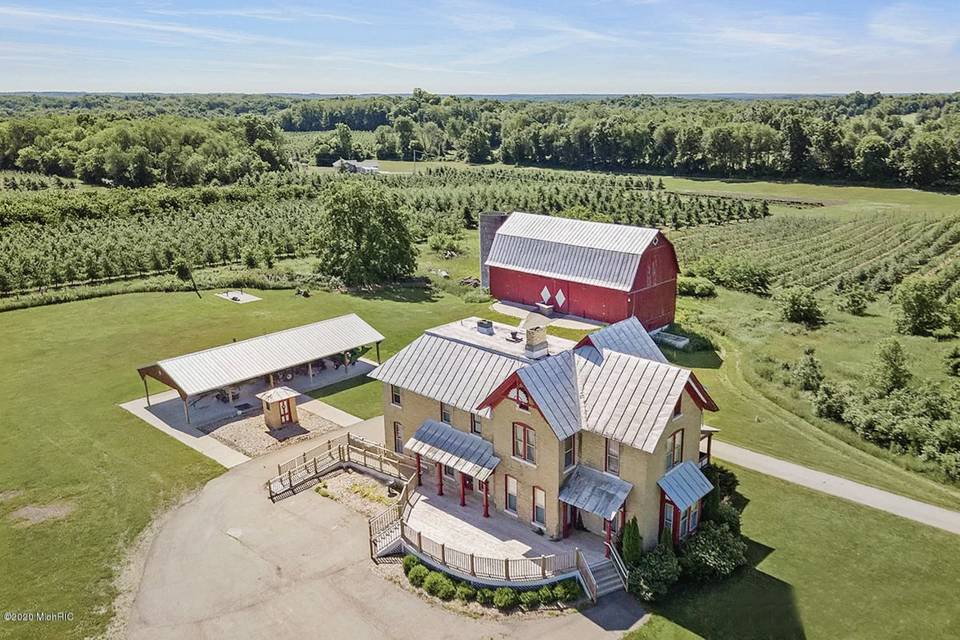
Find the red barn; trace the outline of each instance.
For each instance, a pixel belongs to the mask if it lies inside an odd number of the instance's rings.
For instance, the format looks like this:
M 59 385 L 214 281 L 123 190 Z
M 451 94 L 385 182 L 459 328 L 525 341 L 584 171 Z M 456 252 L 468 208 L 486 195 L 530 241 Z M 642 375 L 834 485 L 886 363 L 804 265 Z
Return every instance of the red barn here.
M 538 303 L 551 304 L 558 312 L 611 323 L 633 316 L 638 318 L 647 330 L 659 329 L 674 321 L 678 264 L 674 247 L 658 229 L 585 221 L 519 212 L 482 214 L 480 223 L 482 284 L 489 287 L 492 296 L 500 300 L 529 305 Z

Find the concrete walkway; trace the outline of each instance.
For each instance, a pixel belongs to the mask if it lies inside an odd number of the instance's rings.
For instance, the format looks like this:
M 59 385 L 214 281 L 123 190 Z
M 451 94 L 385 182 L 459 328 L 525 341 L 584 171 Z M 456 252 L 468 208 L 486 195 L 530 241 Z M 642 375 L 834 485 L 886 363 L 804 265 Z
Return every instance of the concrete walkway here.
M 458 639 L 494 639 L 525 638 L 550 640 L 617 639 L 641 620 L 645 610 L 624 592 L 608 595 L 599 604 L 580 613 L 532 618 L 473 619 L 436 606 L 380 576 L 369 558 L 367 519 L 343 505 L 307 490 L 275 504 L 267 499 L 263 484 L 279 463 L 317 443 L 306 441 L 240 464 L 207 484 L 196 497 L 173 512 L 153 540 L 126 625 L 126 636 L 132 640 L 304 638 L 348 638 L 355 640 Z M 348 428 L 353 433 L 382 438 L 382 420 L 376 417 Z M 327 435 L 334 438 L 347 430 L 341 429 Z
M 606 326 L 605 323 L 577 316 L 554 313 L 550 318 L 550 325 L 556 327 L 585 331 L 591 331 Z M 530 307 L 510 302 L 494 302 L 490 308 L 495 312 L 522 320 L 526 318 L 528 313 L 535 311 L 535 307 Z
M 960 535 L 960 513 L 918 501 L 866 485 L 715 440 L 712 445 L 712 454 L 716 457 L 749 469 L 818 491 L 896 515 Z

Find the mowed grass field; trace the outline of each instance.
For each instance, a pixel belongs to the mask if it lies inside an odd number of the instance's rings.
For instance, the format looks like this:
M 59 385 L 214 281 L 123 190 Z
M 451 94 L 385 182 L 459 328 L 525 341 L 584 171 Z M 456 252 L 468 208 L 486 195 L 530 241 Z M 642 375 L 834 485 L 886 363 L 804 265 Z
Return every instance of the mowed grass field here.
M 391 355 L 428 327 L 474 314 L 499 319 L 484 303 L 468 304 L 452 293 L 391 289 L 378 296 L 364 297 L 317 292 L 307 300 L 286 291 L 262 292 L 263 302 L 236 306 L 206 293 L 201 301 L 193 293 L 124 295 L 0 314 L 0 488 L 0 558 L 0 602 L 5 610 L 72 611 L 74 622 L 22 626 L 0 623 L 0 638 L 82 638 L 101 632 L 111 615 L 113 572 L 130 543 L 158 511 L 222 472 L 222 468 L 123 411 L 116 405 L 144 394 L 136 367 L 154 360 L 354 311 L 386 335 L 381 355 Z M 656 637 L 683 637 L 691 632 L 710 638 L 831 638 L 958 637 L 960 538 L 939 531 L 738 469 L 748 504 L 743 520 L 754 564 L 727 583 L 682 593 L 657 607 Z M 721 439 L 944 506 L 960 508 L 957 491 L 924 479 L 847 442 L 843 435 L 803 414 L 803 398 L 782 397 L 753 372 L 753 361 L 763 353 L 786 360 L 798 358 L 805 343 L 814 340 L 828 376 L 860 372 L 869 360 L 876 339 L 891 332 L 889 308 L 878 302 L 866 319 L 827 314 L 832 323 L 808 336 L 778 322 L 771 301 L 723 291 L 715 301 L 680 301 L 683 317 L 720 335 L 721 354 L 700 354 L 679 362 L 695 367 L 722 408 L 710 421 L 722 428 Z M 934 206 L 945 213 L 953 197 L 898 190 L 668 180 L 670 188 L 739 191 L 826 198 L 845 201 L 817 211 L 845 215 L 886 195 L 909 210 Z M 380 413 L 377 383 L 356 383 L 318 393 L 323 399 L 363 418 Z M 468 254 L 451 261 L 424 254 L 421 270 L 447 270 L 452 277 L 441 286 L 454 292 L 457 278 L 476 273 L 476 235 L 465 237 Z M 63 519 L 22 526 L 9 517 L 18 508 L 60 502 L 75 508 Z M 904 341 L 917 370 L 936 361 L 939 347 L 930 339 Z

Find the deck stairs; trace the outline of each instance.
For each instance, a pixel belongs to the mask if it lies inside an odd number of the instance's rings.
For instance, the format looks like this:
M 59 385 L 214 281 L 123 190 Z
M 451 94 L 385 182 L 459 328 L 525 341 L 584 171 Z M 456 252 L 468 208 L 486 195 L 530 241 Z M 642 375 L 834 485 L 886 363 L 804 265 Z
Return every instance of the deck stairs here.
M 598 598 L 610 593 L 620 590 L 624 590 L 624 585 L 620 576 L 612 560 L 607 559 L 590 565 L 590 569 L 593 574 L 597 584 L 597 588 Z

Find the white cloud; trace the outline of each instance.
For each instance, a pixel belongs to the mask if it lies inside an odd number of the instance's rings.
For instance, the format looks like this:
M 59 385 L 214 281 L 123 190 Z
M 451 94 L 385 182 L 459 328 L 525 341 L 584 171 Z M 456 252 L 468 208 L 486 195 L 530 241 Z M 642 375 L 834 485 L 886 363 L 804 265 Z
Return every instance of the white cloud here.
M 869 32 L 878 37 L 904 44 L 928 47 L 950 48 L 960 40 L 960 12 L 956 8 L 952 11 L 936 10 L 928 7 L 908 4 L 896 4 L 881 9 L 874 15 L 869 24 Z

